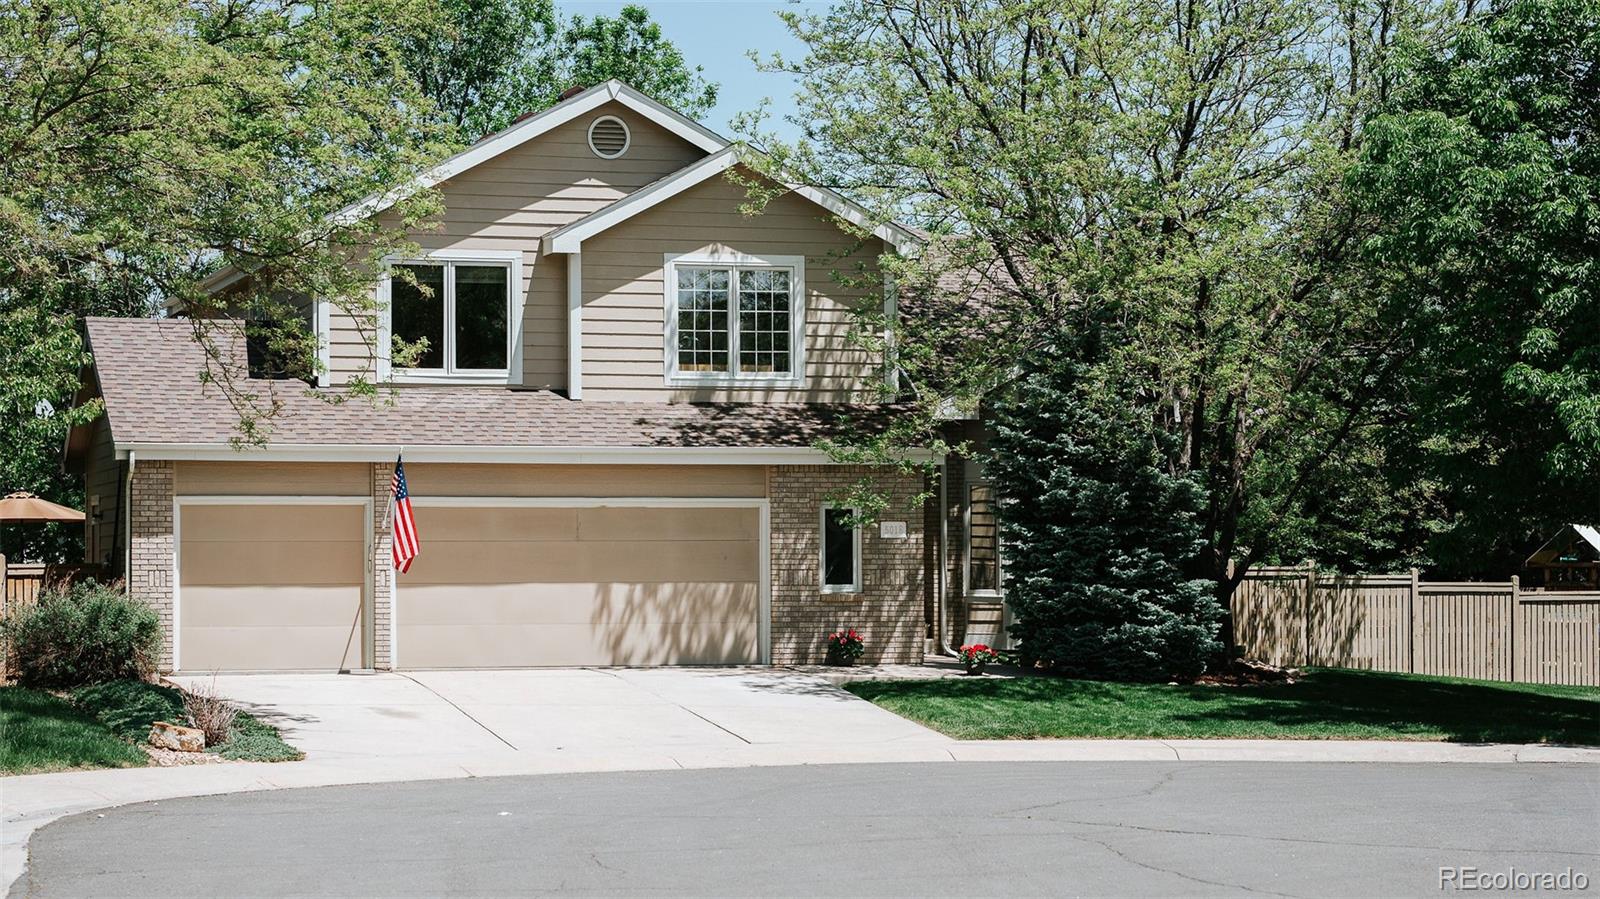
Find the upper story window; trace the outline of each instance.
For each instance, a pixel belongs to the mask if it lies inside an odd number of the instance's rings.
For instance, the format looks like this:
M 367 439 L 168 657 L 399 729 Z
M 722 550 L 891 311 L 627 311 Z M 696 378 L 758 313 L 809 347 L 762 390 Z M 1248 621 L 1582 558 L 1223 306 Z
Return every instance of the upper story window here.
M 667 315 L 667 380 L 669 384 L 741 383 L 756 386 L 779 384 L 795 387 L 803 378 L 804 274 L 802 257 L 754 257 L 731 254 L 727 256 L 670 256 L 665 267 Z
M 434 258 L 398 263 L 388 281 L 389 339 L 398 338 L 410 343 L 426 340 L 426 347 L 409 367 L 392 367 L 390 376 L 396 381 L 465 380 L 508 381 L 513 366 L 515 295 L 519 280 L 520 256 L 480 254 L 467 258 Z

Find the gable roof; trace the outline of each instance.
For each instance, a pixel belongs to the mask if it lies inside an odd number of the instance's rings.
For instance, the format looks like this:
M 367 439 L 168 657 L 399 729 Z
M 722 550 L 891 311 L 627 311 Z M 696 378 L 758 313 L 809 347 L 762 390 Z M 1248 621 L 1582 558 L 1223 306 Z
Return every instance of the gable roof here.
M 1525 565 L 1536 565 L 1550 562 L 1562 551 L 1580 541 L 1591 547 L 1594 552 L 1600 555 L 1600 528 L 1576 523 L 1565 525 L 1526 560 Z
M 744 147 L 730 145 L 569 224 L 547 234 L 542 241 L 543 252 L 559 254 L 579 252 L 583 241 L 655 206 L 738 165 L 761 160 L 762 154 Z M 790 190 L 859 227 L 868 229 L 899 252 L 915 246 L 921 241 L 910 229 L 893 222 L 876 224 L 862 207 L 831 190 L 804 185 L 788 184 Z
M 373 402 L 332 390 L 313 391 L 300 381 L 244 379 L 239 388 L 282 404 L 267 447 L 234 449 L 240 414 L 218 388 L 199 380 L 207 361 L 188 320 L 90 318 L 85 326 L 117 455 L 136 450 L 141 458 L 183 458 L 372 461 L 392 458 L 401 446 L 409 460 L 432 461 L 826 464 L 834 460 L 815 446 L 820 439 L 853 440 L 881 432 L 905 409 L 885 404 L 834 404 L 574 402 L 554 392 L 466 385 L 408 386 Z M 243 341 L 221 330 L 213 336 L 230 368 L 242 367 Z M 80 454 L 87 445 L 80 439 L 72 444 Z
M 436 185 L 494 158 L 612 101 L 617 102 L 708 153 L 714 153 L 730 146 L 730 142 L 696 122 L 617 80 L 613 79 L 585 90 L 540 112 L 521 119 L 452 156 L 393 191 L 370 196 L 348 206 L 333 216 L 337 223 L 354 222 L 383 211 L 406 197 Z
M 724 170 L 740 160 L 735 156 L 723 157 L 723 152 L 733 150 L 734 143 L 619 81 L 613 79 L 585 90 L 538 113 L 526 117 L 466 148 L 391 191 L 369 196 L 347 206 L 329 217 L 337 224 L 352 223 L 381 212 L 412 195 L 432 187 L 499 156 L 614 100 L 711 155 L 635 193 L 640 194 L 678 178 L 691 179 L 643 207 L 628 207 L 630 216 Z M 793 191 L 842 218 L 864 228 L 872 222 L 865 208 L 834 191 L 807 185 L 786 185 Z M 899 252 L 919 242 L 914 231 L 895 222 L 873 226 L 874 233 Z M 234 266 L 227 266 L 200 282 L 204 293 L 215 293 L 246 276 Z M 548 242 L 546 252 L 573 252 L 569 250 L 550 250 Z M 705 171 L 696 167 L 704 164 L 714 167 Z M 748 149 L 737 151 L 756 155 Z

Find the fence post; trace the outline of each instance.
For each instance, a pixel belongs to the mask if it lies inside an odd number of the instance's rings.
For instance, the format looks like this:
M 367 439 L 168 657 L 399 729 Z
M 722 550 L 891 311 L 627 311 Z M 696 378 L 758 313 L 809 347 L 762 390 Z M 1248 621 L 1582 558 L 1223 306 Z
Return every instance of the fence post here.
M 1510 603 L 1508 619 L 1508 681 L 1517 683 L 1517 663 L 1516 622 L 1519 610 L 1520 592 L 1520 580 L 1519 575 L 1512 575 L 1510 581 Z
M 1410 570 L 1411 581 L 1406 606 L 1406 628 L 1408 673 L 1415 673 L 1415 649 L 1416 607 L 1420 583 L 1420 573 L 1419 568 L 1413 566 Z
M 1316 566 L 1314 560 L 1308 559 L 1306 563 L 1307 569 L 1302 600 L 1302 664 L 1307 666 L 1312 665 L 1310 637 L 1311 627 L 1310 619 L 1316 583 Z

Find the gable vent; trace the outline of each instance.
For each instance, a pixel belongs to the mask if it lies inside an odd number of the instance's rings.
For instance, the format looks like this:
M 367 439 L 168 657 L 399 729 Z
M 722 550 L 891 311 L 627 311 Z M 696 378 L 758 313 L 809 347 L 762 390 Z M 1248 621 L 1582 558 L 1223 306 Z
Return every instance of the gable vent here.
M 603 116 L 593 121 L 588 132 L 588 139 L 591 150 L 599 157 L 609 159 L 619 157 L 627 150 L 630 140 L 629 130 L 621 120 L 612 116 Z

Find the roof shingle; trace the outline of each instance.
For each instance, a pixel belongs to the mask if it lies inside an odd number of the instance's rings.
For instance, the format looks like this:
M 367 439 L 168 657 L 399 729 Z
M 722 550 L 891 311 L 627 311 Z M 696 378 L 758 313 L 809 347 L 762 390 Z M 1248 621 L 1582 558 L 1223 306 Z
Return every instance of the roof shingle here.
M 846 440 L 881 430 L 900 408 L 892 405 L 704 404 L 572 401 L 552 391 L 473 386 L 412 386 L 380 391 L 376 398 L 350 397 L 344 402 L 329 402 L 343 391 L 315 390 L 298 381 L 253 379 L 243 382 L 243 389 L 282 404 L 270 423 L 269 442 L 276 447 L 298 445 L 607 448 L 811 447 L 820 439 Z M 227 444 L 239 435 L 240 416 L 219 387 L 200 380 L 207 361 L 188 320 L 89 318 L 86 328 L 115 443 L 119 444 Z M 240 353 L 243 341 L 218 339 Z

